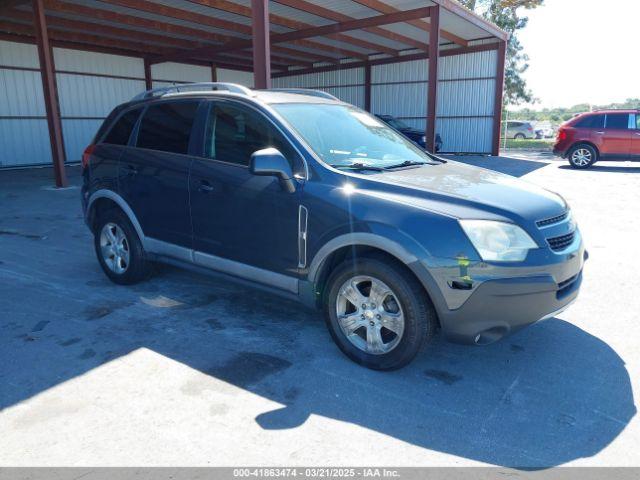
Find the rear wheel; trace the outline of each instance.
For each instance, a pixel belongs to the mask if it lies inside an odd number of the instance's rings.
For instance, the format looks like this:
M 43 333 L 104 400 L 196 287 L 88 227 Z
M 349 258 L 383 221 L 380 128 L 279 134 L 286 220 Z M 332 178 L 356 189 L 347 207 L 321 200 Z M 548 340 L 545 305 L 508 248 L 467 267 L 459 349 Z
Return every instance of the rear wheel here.
M 524 134 L 522 133 L 517 133 L 514 137 L 514 139 L 518 140 L 522 140 L 526 138 Z
M 149 264 L 141 242 L 134 228 L 126 215 L 119 210 L 113 209 L 103 213 L 97 218 L 94 236 L 94 247 L 100 264 L 104 272 L 114 283 L 127 285 L 136 283 L 148 277 L 149 271 Z
M 328 291 L 325 297 L 325 315 L 329 330 L 338 347 L 352 360 L 366 367 L 379 370 L 390 370 L 400 368 L 410 362 L 417 354 L 424 343 L 433 336 L 437 323 L 435 311 L 426 293 L 418 282 L 400 266 L 384 259 L 364 258 L 354 261 L 347 261 L 335 268 L 328 281 Z
M 580 144 L 573 147 L 572 148 L 569 153 L 568 158 L 570 164 L 573 168 L 584 169 L 591 167 L 597 161 L 597 151 L 591 146 L 587 144 Z

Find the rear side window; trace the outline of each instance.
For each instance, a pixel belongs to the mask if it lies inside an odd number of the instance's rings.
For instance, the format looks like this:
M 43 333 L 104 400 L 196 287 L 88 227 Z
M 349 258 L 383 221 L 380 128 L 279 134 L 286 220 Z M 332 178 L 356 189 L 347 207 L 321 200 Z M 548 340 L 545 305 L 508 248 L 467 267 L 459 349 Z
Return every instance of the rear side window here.
M 137 136 L 137 147 L 173 153 L 187 154 L 191 131 L 199 104 L 199 101 L 180 101 L 155 104 L 148 107 L 142 119 Z
M 131 134 L 142 109 L 138 108 L 127 112 L 120 117 L 113 126 L 103 141 L 105 143 L 117 145 L 127 145 Z
M 623 129 L 625 130 L 629 128 L 629 114 L 608 114 L 606 117 L 606 124 L 605 128 L 610 129 Z
M 635 119 L 635 129 L 640 130 L 640 114 L 637 114 L 633 116 Z
M 576 122 L 573 126 L 576 128 L 604 128 L 605 119 L 605 115 L 587 115 Z

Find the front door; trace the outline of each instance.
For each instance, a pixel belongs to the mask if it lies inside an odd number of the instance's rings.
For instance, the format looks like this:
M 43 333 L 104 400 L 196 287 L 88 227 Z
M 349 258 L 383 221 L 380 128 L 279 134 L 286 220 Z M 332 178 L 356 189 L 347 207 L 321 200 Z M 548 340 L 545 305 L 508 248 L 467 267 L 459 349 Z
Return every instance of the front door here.
M 631 114 L 631 121 L 632 130 L 631 134 L 632 136 L 631 151 L 631 155 L 632 159 L 636 160 L 640 160 L 640 114 Z
M 296 192 L 290 193 L 284 191 L 276 178 L 251 175 L 248 167 L 251 155 L 258 150 L 269 147 L 277 147 L 294 166 L 294 172 L 300 169 L 301 159 L 290 143 L 263 113 L 239 102 L 220 100 L 210 104 L 204 135 L 204 150 L 201 158 L 193 160 L 190 178 L 191 208 L 194 236 L 194 258 L 198 263 L 279 288 L 292 291 L 297 289 L 299 209 L 303 181 L 296 181 Z
M 169 247 L 178 245 L 186 250 L 191 249 L 192 233 L 190 218 L 188 181 L 191 158 L 189 154 L 191 133 L 200 101 L 187 100 L 153 103 L 145 110 L 138 126 L 135 146 L 127 148 L 119 160 L 119 180 L 120 192 L 134 212 L 145 236 L 156 242 L 151 248 L 159 253 L 175 254 L 176 250 Z

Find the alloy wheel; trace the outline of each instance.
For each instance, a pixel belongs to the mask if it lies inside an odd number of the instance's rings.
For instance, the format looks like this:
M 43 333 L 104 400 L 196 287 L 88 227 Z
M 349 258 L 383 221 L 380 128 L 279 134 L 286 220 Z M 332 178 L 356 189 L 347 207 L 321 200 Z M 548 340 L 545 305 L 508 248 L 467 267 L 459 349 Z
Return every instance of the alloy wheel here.
M 130 252 L 129 243 L 125 234 L 121 227 L 114 223 L 106 223 L 101 231 L 100 238 L 100 247 L 103 260 L 109 269 L 116 274 L 123 274 L 129 266 L 130 262 Z
M 336 310 L 338 322 L 343 333 L 350 342 L 360 350 L 370 354 L 380 355 L 385 354 L 397 347 L 403 335 L 405 324 L 402 308 L 395 293 L 383 282 L 373 277 L 360 275 L 353 277 L 343 283 L 338 292 L 336 300 Z
M 579 148 L 574 151 L 571 157 L 571 162 L 575 165 L 581 167 L 587 166 L 591 163 L 592 159 L 592 155 L 591 151 L 585 148 Z

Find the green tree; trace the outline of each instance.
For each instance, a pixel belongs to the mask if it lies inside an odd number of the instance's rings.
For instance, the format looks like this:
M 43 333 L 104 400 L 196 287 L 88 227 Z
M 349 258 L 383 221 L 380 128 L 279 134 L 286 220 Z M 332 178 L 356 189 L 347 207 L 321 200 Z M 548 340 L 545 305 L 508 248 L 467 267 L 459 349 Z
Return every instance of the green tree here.
M 527 26 L 528 18 L 519 14 L 523 10 L 530 10 L 542 5 L 544 0 L 459 0 L 463 5 L 481 15 L 510 34 L 510 38 L 507 44 L 507 57 L 505 67 L 505 88 L 504 101 L 505 105 L 517 105 L 521 103 L 530 103 L 534 101 L 534 97 L 522 75 L 527 69 L 529 57 L 523 52 L 523 47 L 517 37 L 517 32 Z

